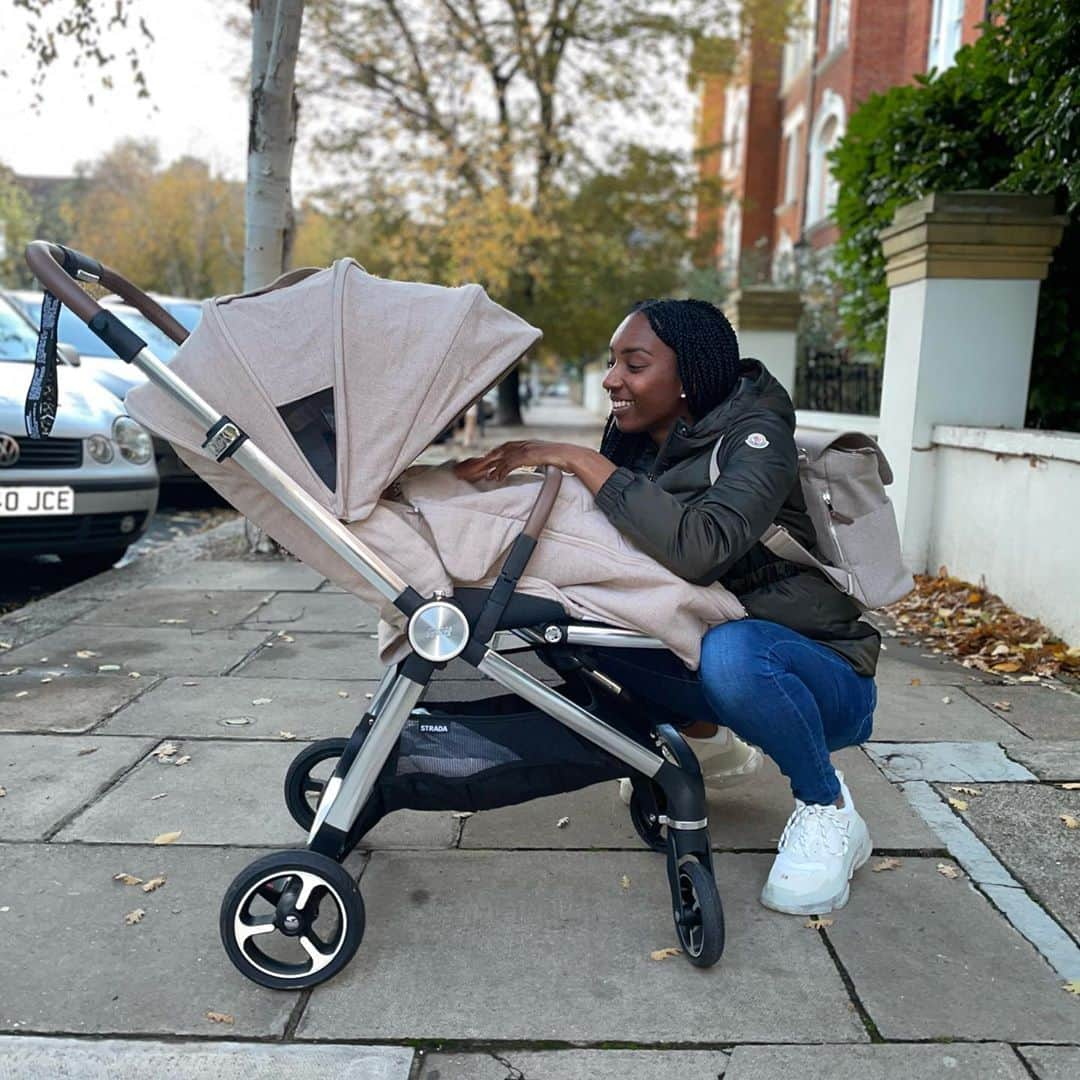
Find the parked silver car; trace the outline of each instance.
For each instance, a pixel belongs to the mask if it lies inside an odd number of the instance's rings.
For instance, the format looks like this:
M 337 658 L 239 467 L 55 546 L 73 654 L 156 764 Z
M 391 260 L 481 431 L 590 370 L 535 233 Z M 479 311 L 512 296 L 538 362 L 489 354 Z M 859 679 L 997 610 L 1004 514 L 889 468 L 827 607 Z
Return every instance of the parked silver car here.
M 150 434 L 123 411 L 122 403 L 85 372 L 62 361 L 58 366 L 58 414 L 50 438 L 33 440 L 25 435 L 24 406 L 37 344 L 37 334 L 10 302 L 0 295 L 0 558 L 51 553 L 89 573 L 111 566 L 146 529 L 157 504 L 159 484 Z
M 58 320 L 57 333 L 58 341 L 72 346 L 82 356 L 82 368 L 121 401 L 130 389 L 145 382 L 147 378 L 139 369 L 117 357 L 80 318 L 64 307 Z M 178 346 L 140 312 L 115 297 L 107 297 L 101 303 L 116 313 L 130 329 L 141 337 L 159 359 L 168 363 Z M 181 462 L 167 441 L 154 437 L 154 448 L 159 477 L 163 484 L 177 481 L 201 483 L 200 478 Z M 191 329 L 197 324 L 201 311 L 199 302 L 184 298 L 154 296 L 186 328 Z M 12 290 L 7 294 L 36 326 L 40 324 L 42 293 L 37 290 Z

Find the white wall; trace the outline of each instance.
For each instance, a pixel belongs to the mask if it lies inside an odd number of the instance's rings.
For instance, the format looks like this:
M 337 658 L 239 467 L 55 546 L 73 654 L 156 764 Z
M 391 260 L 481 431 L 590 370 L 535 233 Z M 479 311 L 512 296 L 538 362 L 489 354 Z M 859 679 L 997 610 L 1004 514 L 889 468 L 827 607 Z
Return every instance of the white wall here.
M 1080 643 L 1080 434 L 936 425 L 932 433 L 935 488 L 930 535 L 928 569 L 933 574 L 944 564 L 951 575 L 976 583 L 985 578 L 986 587 L 1020 613 L 1037 618 L 1072 645 Z

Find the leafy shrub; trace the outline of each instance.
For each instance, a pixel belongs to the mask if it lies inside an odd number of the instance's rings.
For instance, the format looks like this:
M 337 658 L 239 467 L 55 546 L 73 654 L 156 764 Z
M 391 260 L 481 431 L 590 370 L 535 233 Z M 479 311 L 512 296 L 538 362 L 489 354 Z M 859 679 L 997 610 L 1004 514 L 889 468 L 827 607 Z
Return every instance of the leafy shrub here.
M 1027 419 L 1032 426 L 1080 429 L 1080 310 L 1069 302 L 1080 260 L 1080 1 L 996 0 L 978 42 L 959 51 L 954 67 L 870 98 L 851 116 L 847 131 L 830 158 L 841 189 L 834 216 L 842 234 L 836 250 L 836 272 L 841 288 L 840 310 L 849 342 L 856 349 L 884 356 L 888 298 L 879 235 L 898 207 L 933 191 L 1006 190 L 1055 195 L 1059 209 L 1071 218 L 1047 280 L 1042 283 Z

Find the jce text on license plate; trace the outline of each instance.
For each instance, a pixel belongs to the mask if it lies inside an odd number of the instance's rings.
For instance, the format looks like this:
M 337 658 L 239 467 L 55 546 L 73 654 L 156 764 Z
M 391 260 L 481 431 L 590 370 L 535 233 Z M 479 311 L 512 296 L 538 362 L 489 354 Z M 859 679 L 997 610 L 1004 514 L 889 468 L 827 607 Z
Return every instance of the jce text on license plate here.
M 0 487 L 0 516 L 26 516 L 69 515 L 74 513 L 74 490 L 70 487 L 34 486 Z

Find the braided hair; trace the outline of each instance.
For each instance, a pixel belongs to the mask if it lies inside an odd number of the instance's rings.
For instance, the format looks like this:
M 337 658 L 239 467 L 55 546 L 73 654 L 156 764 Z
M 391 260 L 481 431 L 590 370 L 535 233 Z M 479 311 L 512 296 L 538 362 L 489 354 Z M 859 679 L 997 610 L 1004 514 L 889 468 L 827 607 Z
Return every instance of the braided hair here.
M 704 416 L 729 396 L 737 384 L 741 369 L 738 341 L 734 329 L 719 308 L 704 300 L 648 299 L 634 304 L 629 313 L 643 313 L 657 337 L 675 353 L 677 369 L 691 416 L 696 420 Z M 613 414 L 606 423 L 599 452 L 617 465 L 627 464 L 633 461 L 651 441 L 646 433 L 623 434 L 617 429 Z

